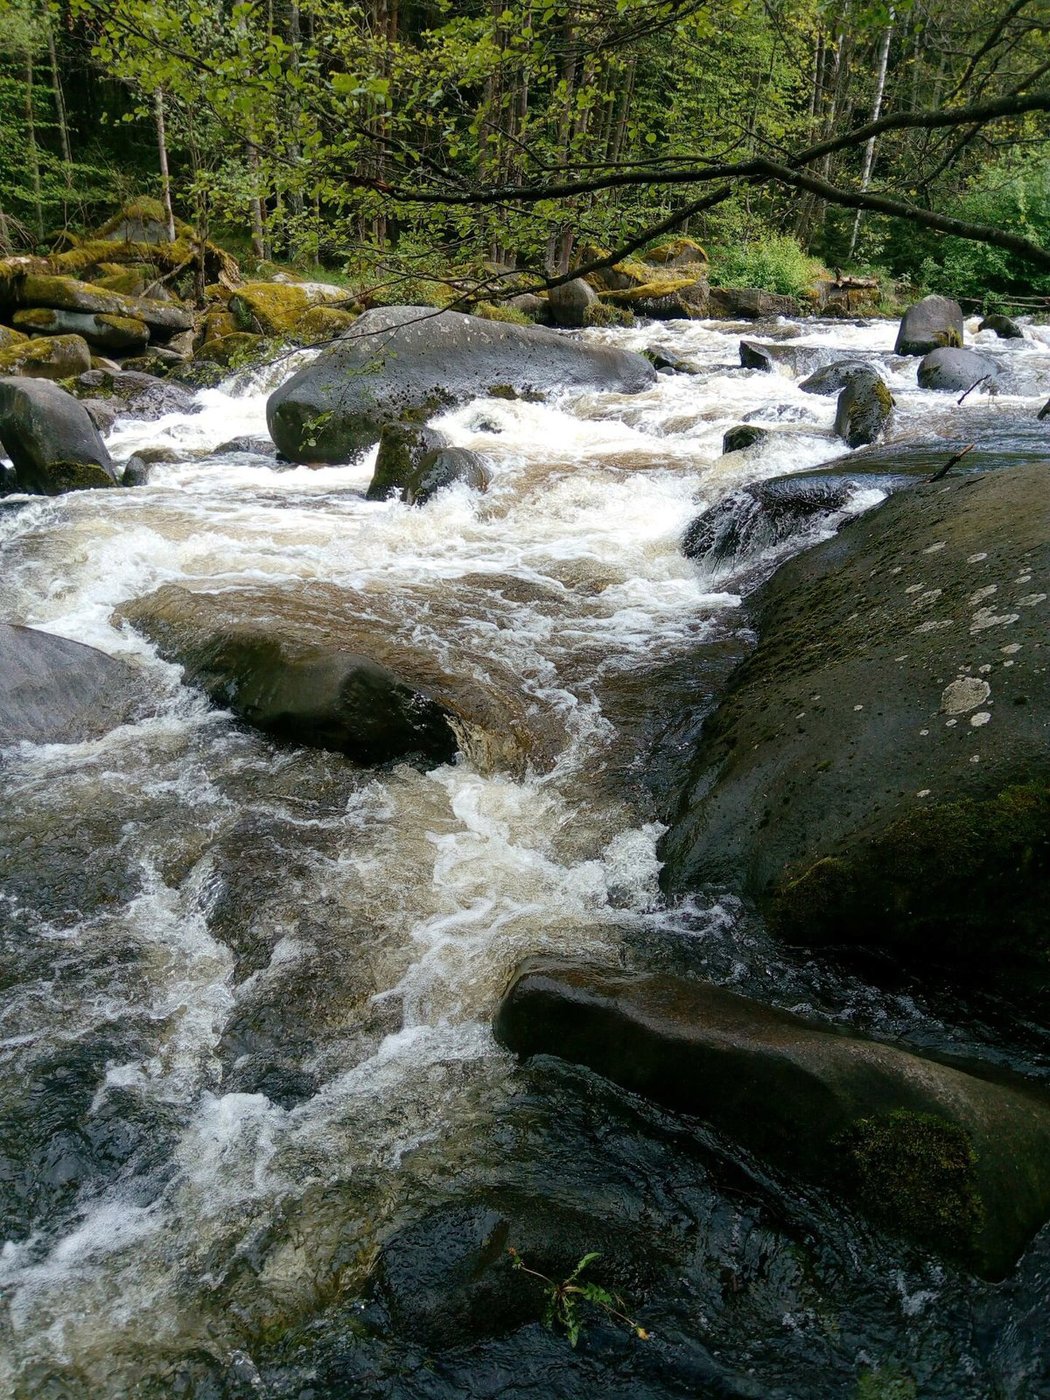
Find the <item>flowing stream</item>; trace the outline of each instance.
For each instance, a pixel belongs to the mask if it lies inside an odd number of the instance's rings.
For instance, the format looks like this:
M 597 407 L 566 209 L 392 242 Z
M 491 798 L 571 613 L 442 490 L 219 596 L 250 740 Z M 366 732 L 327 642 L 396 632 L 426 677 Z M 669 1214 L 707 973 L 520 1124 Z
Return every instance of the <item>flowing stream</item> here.
M 1045 1230 L 1006 1285 L 978 1285 L 918 1250 L 887 1241 L 822 1195 L 790 1188 L 707 1133 L 553 1060 L 521 1069 L 493 1041 L 490 1019 L 516 962 L 534 952 L 688 969 L 779 1004 L 1046 1077 L 1049 1056 L 1036 1028 L 997 1025 L 995 1011 L 905 984 L 889 989 L 776 948 L 732 900 L 667 907 L 659 900 L 657 844 L 687 707 L 708 702 L 748 639 L 742 596 L 775 558 L 702 568 L 679 550 L 687 523 L 733 488 L 847 455 L 831 431 L 836 400 L 802 393 L 793 377 L 738 368 L 738 330 L 681 322 L 588 334 L 633 349 L 668 346 L 699 372 L 667 375 L 637 397 L 598 393 L 547 403 L 478 399 L 437 420 L 454 443 L 483 453 L 494 476 L 487 496 L 449 489 L 422 510 L 364 501 L 374 459 L 321 469 L 279 467 L 260 453 L 216 449 L 238 436 L 265 436 L 264 401 L 291 361 L 200 393 L 196 412 L 151 423 L 120 419 L 107 441 L 118 461 L 145 447 L 172 449 L 144 488 L 17 502 L 0 514 L 1 619 L 37 626 L 130 659 L 148 675 L 156 712 L 90 743 L 1 749 L 0 1038 L 0 1396 L 30 1397 L 667 1396 L 852 1397 L 863 1374 L 912 1377 L 920 1397 L 1048 1396 L 1045 1332 L 1050 1250 Z M 514 676 L 524 709 L 548 737 L 551 761 L 519 771 L 474 756 L 434 769 L 359 770 L 335 754 L 274 746 L 192 692 L 141 637 L 111 621 L 118 605 L 170 582 L 291 599 L 315 610 L 353 608 L 445 662 Z M 442 1207 L 483 1198 L 514 1201 L 580 1233 L 581 1254 L 614 1223 L 637 1272 L 624 1297 L 652 1334 L 647 1343 L 603 1322 L 574 1350 L 538 1323 L 439 1345 L 407 1298 L 433 1254 L 425 1228 L 405 1286 L 372 1284 L 382 1250 Z M 1022 460 L 1031 449 L 1037 394 L 957 397 L 915 390 L 915 362 L 892 357 L 893 323 L 810 322 L 777 327 L 790 341 L 860 352 L 880 365 L 898 399 L 893 440 L 993 441 Z M 1023 344 L 978 346 L 1046 371 L 1047 329 L 1031 328 Z M 774 430 L 759 446 L 723 457 L 722 433 L 745 417 Z M 883 495 L 860 484 L 843 513 L 780 548 L 780 558 Z

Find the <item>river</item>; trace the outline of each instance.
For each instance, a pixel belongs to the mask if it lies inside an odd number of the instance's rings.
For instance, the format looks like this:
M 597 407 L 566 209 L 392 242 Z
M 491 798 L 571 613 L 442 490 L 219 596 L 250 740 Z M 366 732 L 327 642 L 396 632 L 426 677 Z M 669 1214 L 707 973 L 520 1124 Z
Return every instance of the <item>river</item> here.
M 822 1194 L 791 1187 L 710 1134 L 553 1060 L 520 1069 L 491 1037 L 491 1017 L 516 962 L 537 951 L 691 971 L 784 1006 L 1047 1077 L 1050 1058 L 1038 1028 L 1000 1023 L 991 1008 L 909 983 L 889 988 L 776 947 L 732 898 L 666 907 L 657 891 L 661 803 L 682 747 L 660 718 L 715 690 L 747 643 L 745 595 L 775 558 L 702 567 L 681 555 L 682 532 L 699 511 L 739 486 L 846 455 L 831 431 L 836 400 L 803 393 L 791 376 L 739 369 L 737 329 L 677 322 L 586 334 L 630 349 L 665 346 L 695 365 L 636 396 L 597 393 L 541 403 L 482 398 L 442 415 L 436 426 L 485 457 L 494 479 L 486 496 L 452 488 L 421 509 L 364 500 L 375 454 L 341 468 L 279 467 L 259 453 L 216 450 L 236 437 L 265 436 L 265 400 L 296 358 L 199 393 L 195 413 L 117 423 L 107 442 L 118 462 L 144 447 L 172 449 L 144 488 L 9 503 L 0 516 L 1 617 L 86 642 L 143 668 L 156 701 L 150 716 L 83 745 L 14 745 L 2 750 L 0 948 L 0 1394 L 23 1400 L 93 1397 L 612 1396 L 931 1397 L 1048 1396 L 1045 1326 L 1050 1254 L 1046 1230 L 1005 1285 L 981 1285 L 916 1249 L 888 1241 Z M 518 768 L 480 753 L 434 769 L 359 770 L 337 754 L 277 747 L 193 693 L 143 638 L 111 621 L 117 606 L 167 583 L 300 601 L 312 620 L 345 608 L 454 667 L 515 678 L 523 710 L 544 733 L 550 761 Z M 625 1251 L 625 1303 L 651 1335 L 647 1342 L 597 1319 L 576 1348 L 534 1323 L 455 1332 L 421 1276 L 478 1217 L 499 1202 L 514 1244 L 520 1220 L 545 1220 L 589 1248 Z M 1039 396 L 922 393 L 911 362 L 891 356 L 895 322 L 782 322 L 786 342 L 861 351 L 880 365 L 898 400 L 893 441 L 994 441 L 1024 452 Z M 774 430 L 759 446 L 723 457 L 722 433 L 746 417 Z M 979 347 L 1044 366 L 1050 358 L 1050 331 L 1034 327 L 1023 344 Z M 846 512 L 875 505 L 882 492 L 858 486 Z

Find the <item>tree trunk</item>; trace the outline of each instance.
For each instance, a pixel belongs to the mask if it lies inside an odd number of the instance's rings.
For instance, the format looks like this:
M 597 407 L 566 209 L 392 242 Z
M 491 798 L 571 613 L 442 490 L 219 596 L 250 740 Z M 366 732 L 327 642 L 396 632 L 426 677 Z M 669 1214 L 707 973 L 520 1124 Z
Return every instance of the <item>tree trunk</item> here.
M 885 88 L 889 53 L 893 29 L 894 13 L 891 8 L 888 18 L 888 22 L 881 39 L 877 63 L 876 85 L 870 118 L 873 123 L 880 118 Z M 860 188 L 862 192 L 868 189 L 873 168 L 876 143 L 876 137 L 871 137 L 865 145 L 860 182 Z M 862 220 L 862 211 L 858 209 L 855 216 L 847 257 L 847 263 L 853 260 Z
M 24 105 L 27 133 L 27 154 L 33 189 L 36 221 L 36 231 L 39 240 L 43 241 L 44 227 L 42 189 L 41 176 L 34 107 L 34 69 L 32 53 L 27 50 L 25 60 L 26 85 L 25 90 Z
M 168 240 L 174 244 L 176 237 L 175 222 L 171 197 L 171 185 L 168 158 L 163 90 L 159 88 L 155 91 L 154 108 L 159 165 L 161 180 L 161 196 L 166 220 Z

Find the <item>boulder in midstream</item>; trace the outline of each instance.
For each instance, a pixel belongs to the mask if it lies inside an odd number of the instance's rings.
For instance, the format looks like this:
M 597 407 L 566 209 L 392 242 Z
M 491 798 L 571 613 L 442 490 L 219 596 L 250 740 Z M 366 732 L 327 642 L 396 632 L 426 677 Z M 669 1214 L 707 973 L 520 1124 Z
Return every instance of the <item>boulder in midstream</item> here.
M 423 425 L 407 423 L 390 423 L 383 427 L 379 442 L 373 475 L 366 494 L 368 500 L 378 501 L 385 500 L 394 495 L 401 495 L 427 455 L 449 445 L 445 435 L 436 430 Z
M 946 1255 L 988 1279 L 1003 1278 L 1050 1214 L 1050 1100 L 1026 1084 L 994 1082 L 915 1054 L 905 1047 L 863 1039 L 746 998 L 711 984 L 663 974 L 630 974 L 560 960 L 532 959 L 521 966 L 496 1015 L 496 1037 L 519 1056 L 554 1055 L 587 1066 L 628 1089 L 700 1118 L 774 1166 L 842 1194 L 878 1224 Z
M 957 348 L 963 346 L 964 328 L 962 309 L 956 301 L 937 295 L 929 295 L 907 309 L 901 320 L 894 348 L 895 353 L 905 355 L 922 355 L 941 347 Z
M 751 602 L 760 642 L 735 675 L 694 756 L 680 808 L 663 843 L 666 886 L 681 891 L 723 881 L 758 897 L 782 935 L 797 943 L 887 946 L 912 964 L 939 960 L 990 974 L 1018 965 L 1045 976 L 1050 948 L 1050 675 L 1045 617 L 1050 577 L 1050 524 L 1045 465 L 1035 464 L 919 486 L 850 521 L 833 538 L 785 564 Z M 959 705 L 957 681 L 979 681 L 984 700 Z
M 874 442 L 885 429 L 893 412 L 894 400 L 886 384 L 874 370 L 860 369 L 848 375 L 838 397 L 834 429 L 852 449 Z
M 456 642 L 444 646 L 441 658 L 418 640 L 414 609 L 401 592 L 361 592 L 313 582 L 309 589 L 272 587 L 211 594 L 171 585 L 120 607 L 114 621 L 129 623 L 155 643 L 163 658 L 182 665 L 185 680 L 253 726 L 281 741 L 335 750 L 364 765 L 410 758 L 428 764 L 449 762 L 460 750 L 481 770 L 523 773 L 527 767 L 548 768 L 566 738 L 559 720 L 524 694 L 512 671 Z M 442 599 L 427 595 L 430 614 L 440 614 Z M 457 616 L 448 616 L 449 633 L 454 636 Z
M 1024 339 L 1024 333 L 1020 326 L 1010 318 L 1003 314 L 995 313 L 985 317 L 980 323 L 977 330 L 982 331 L 991 330 L 999 339 Z
M 445 447 L 428 453 L 421 461 L 417 471 L 412 474 L 402 495 L 405 504 L 421 506 L 427 503 L 436 493 L 460 483 L 477 493 L 484 493 L 491 482 L 491 476 L 483 460 L 478 454 L 463 448 Z
M 281 454 L 296 462 L 339 463 L 378 440 L 385 424 L 406 420 L 421 422 L 442 407 L 483 393 L 492 385 L 507 386 L 519 394 L 555 389 L 606 389 L 628 394 L 647 388 L 655 381 L 655 370 L 642 356 L 605 346 L 586 344 L 538 327 L 526 327 L 425 307 L 392 307 L 366 313 L 344 337 L 328 347 L 271 395 L 267 404 L 267 426 Z
M 116 472 L 109 454 L 87 410 L 77 399 L 47 379 L 0 378 L 0 440 L 14 464 L 18 489 L 31 494 L 54 495 L 73 490 L 113 486 L 116 482 Z
M 975 352 L 957 348 L 940 348 L 926 354 L 920 362 L 917 373 L 919 387 L 939 391 L 962 392 L 996 377 L 996 365 L 989 359 Z

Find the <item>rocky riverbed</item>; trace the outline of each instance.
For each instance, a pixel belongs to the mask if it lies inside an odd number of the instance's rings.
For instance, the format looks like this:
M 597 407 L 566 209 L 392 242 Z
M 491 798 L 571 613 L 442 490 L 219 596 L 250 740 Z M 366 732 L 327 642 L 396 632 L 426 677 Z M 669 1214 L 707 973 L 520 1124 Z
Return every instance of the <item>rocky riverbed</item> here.
M 1045 491 L 1050 340 L 1039 326 L 1008 342 L 967 322 L 962 337 L 995 371 L 966 395 L 918 386 L 919 356 L 895 353 L 896 322 L 778 320 L 754 326 L 688 320 L 582 332 L 593 363 L 639 366 L 633 379 L 475 396 L 463 384 L 430 425 L 484 466 L 415 506 L 370 489 L 378 449 L 326 466 L 276 462 L 267 435 L 267 398 L 310 367 L 311 351 L 198 392 L 184 409 L 146 418 L 121 407 L 103 437 L 116 476 L 137 453 L 145 486 L 4 498 L 0 520 L 9 719 L 3 741 L 3 1019 L 0 1025 L 0 1386 L 13 1396 L 475 1396 L 1036 1397 L 1045 1393 L 1047 1028 L 1039 981 L 1045 967 Z M 836 422 L 847 383 L 816 393 L 803 382 L 843 359 L 885 387 L 873 445 L 852 452 Z M 541 1321 L 551 1288 L 593 1252 L 587 1272 L 632 1323 L 592 1305 L 576 1348 Z M 397 717 L 378 750 L 343 723 L 361 695 Z M 911 922 L 921 881 L 902 857 L 920 841 L 933 876 Z M 74 702 L 75 651 L 56 638 L 96 647 Z M 746 447 L 723 452 L 726 432 L 753 427 Z M 974 449 L 939 483 L 928 479 L 970 443 Z

